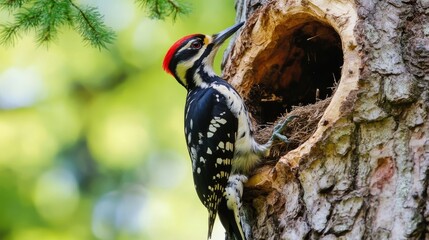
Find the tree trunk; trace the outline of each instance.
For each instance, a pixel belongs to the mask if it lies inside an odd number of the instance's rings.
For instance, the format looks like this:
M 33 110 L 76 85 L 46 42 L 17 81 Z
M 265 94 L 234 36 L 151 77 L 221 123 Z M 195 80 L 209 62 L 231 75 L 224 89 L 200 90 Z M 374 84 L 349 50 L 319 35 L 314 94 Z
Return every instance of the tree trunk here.
M 246 202 L 245 207 L 255 239 L 429 239 L 429 208 L 428 204 L 429 168 L 429 0 L 393 0 L 389 1 L 365 0 L 281 0 L 277 1 L 259 0 L 236 0 L 237 21 L 246 20 L 246 24 L 236 39 L 235 45 L 230 47 L 224 65 L 224 75 L 237 89 L 246 100 L 262 139 L 271 128 L 261 128 L 282 117 L 286 113 L 298 116 L 286 131 L 292 142 L 289 146 L 277 146 L 266 160 L 275 159 L 275 164 L 262 166 L 247 182 L 244 197 Z

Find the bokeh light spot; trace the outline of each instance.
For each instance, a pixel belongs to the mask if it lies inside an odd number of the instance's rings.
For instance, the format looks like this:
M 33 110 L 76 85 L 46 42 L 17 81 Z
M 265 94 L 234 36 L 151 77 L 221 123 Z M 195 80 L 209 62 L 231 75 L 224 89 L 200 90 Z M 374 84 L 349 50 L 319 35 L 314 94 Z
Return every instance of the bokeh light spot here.
M 140 164 L 144 156 L 147 152 L 150 142 L 146 127 L 145 129 L 145 120 L 140 116 L 126 110 L 118 110 L 116 111 L 112 111 L 103 119 L 99 119 L 96 125 L 90 133 L 89 138 L 90 147 L 94 155 L 99 159 L 100 163 L 108 167 L 115 168 L 120 168 L 127 169 L 132 168 Z
M 94 235 L 99 239 L 118 239 L 115 237 L 119 235 L 132 236 L 140 236 L 144 231 L 145 226 L 150 222 L 150 217 L 147 213 L 149 210 L 147 204 L 147 194 L 144 189 L 137 185 L 133 185 L 119 191 L 113 191 L 108 193 L 101 197 L 94 207 L 92 219 L 92 230 Z
M 27 69 L 11 68 L 0 74 L 0 108 L 7 109 L 11 109 L 28 106 L 35 104 L 38 100 L 42 98 L 44 89 L 40 74 L 33 69 Z
M 75 178 L 69 170 L 61 168 L 50 170 L 41 175 L 37 181 L 33 196 L 35 206 L 40 215 L 46 220 L 53 223 L 68 220 L 74 212 L 79 202 L 79 192 L 77 187 L 77 183 Z

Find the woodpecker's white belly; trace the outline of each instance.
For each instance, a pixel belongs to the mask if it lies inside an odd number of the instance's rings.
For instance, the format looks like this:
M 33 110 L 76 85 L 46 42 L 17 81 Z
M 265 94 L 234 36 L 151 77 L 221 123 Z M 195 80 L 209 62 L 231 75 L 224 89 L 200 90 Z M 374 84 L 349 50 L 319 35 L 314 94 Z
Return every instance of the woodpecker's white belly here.
M 260 145 L 253 139 L 251 125 L 244 103 L 244 102 L 237 92 L 231 89 L 224 85 L 214 83 L 212 86 L 215 89 L 220 93 L 226 97 L 228 105 L 231 111 L 238 120 L 238 126 L 235 144 L 234 145 L 234 159 L 232 165 L 232 172 L 239 172 L 248 173 L 255 165 L 259 160 L 259 155 L 256 153 L 262 150 Z

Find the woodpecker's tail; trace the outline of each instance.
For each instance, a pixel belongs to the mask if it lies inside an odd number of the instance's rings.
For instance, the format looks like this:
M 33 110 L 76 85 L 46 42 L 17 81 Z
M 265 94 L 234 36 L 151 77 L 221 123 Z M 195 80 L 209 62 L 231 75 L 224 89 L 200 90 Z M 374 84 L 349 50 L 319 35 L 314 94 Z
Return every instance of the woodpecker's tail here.
M 244 235 L 243 230 L 242 232 L 241 222 L 236 222 L 234 215 L 234 212 L 227 207 L 226 200 L 223 200 L 220 205 L 218 214 L 222 224 L 224 226 L 226 233 L 226 239 L 231 240 L 246 240 L 246 238 Z
M 243 175 L 233 175 L 229 177 L 227 187 L 226 187 L 224 196 L 219 206 L 218 213 L 220 220 L 226 231 L 227 236 L 232 240 L 248 240 L 247 233 L 248 229 L 246 223 L 244 222 L 242 210 L 242 203 L 243 183 L 247 181 L 247 178 Z
M 208 228 L 208 235 L 207 239 L 211 239 L 212 232 L 216 217 L 216 212 L 213 212 L 209 210 Z

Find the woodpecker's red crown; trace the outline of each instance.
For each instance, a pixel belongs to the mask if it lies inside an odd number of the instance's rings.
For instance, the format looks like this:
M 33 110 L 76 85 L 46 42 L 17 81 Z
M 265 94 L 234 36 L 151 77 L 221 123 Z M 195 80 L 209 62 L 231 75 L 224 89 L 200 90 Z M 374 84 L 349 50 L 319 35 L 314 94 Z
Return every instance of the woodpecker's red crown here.
M 164 58 L 163 64 L 163 68 L 167 73 L 172 74 L 171 70 L 169 69 L 169 65 L 175 53 L 182 44 L 188 40 L 194 37 L 199 34 L 192 34 L 183 37 L 175 42 L 170 48 L 166 54 Z

